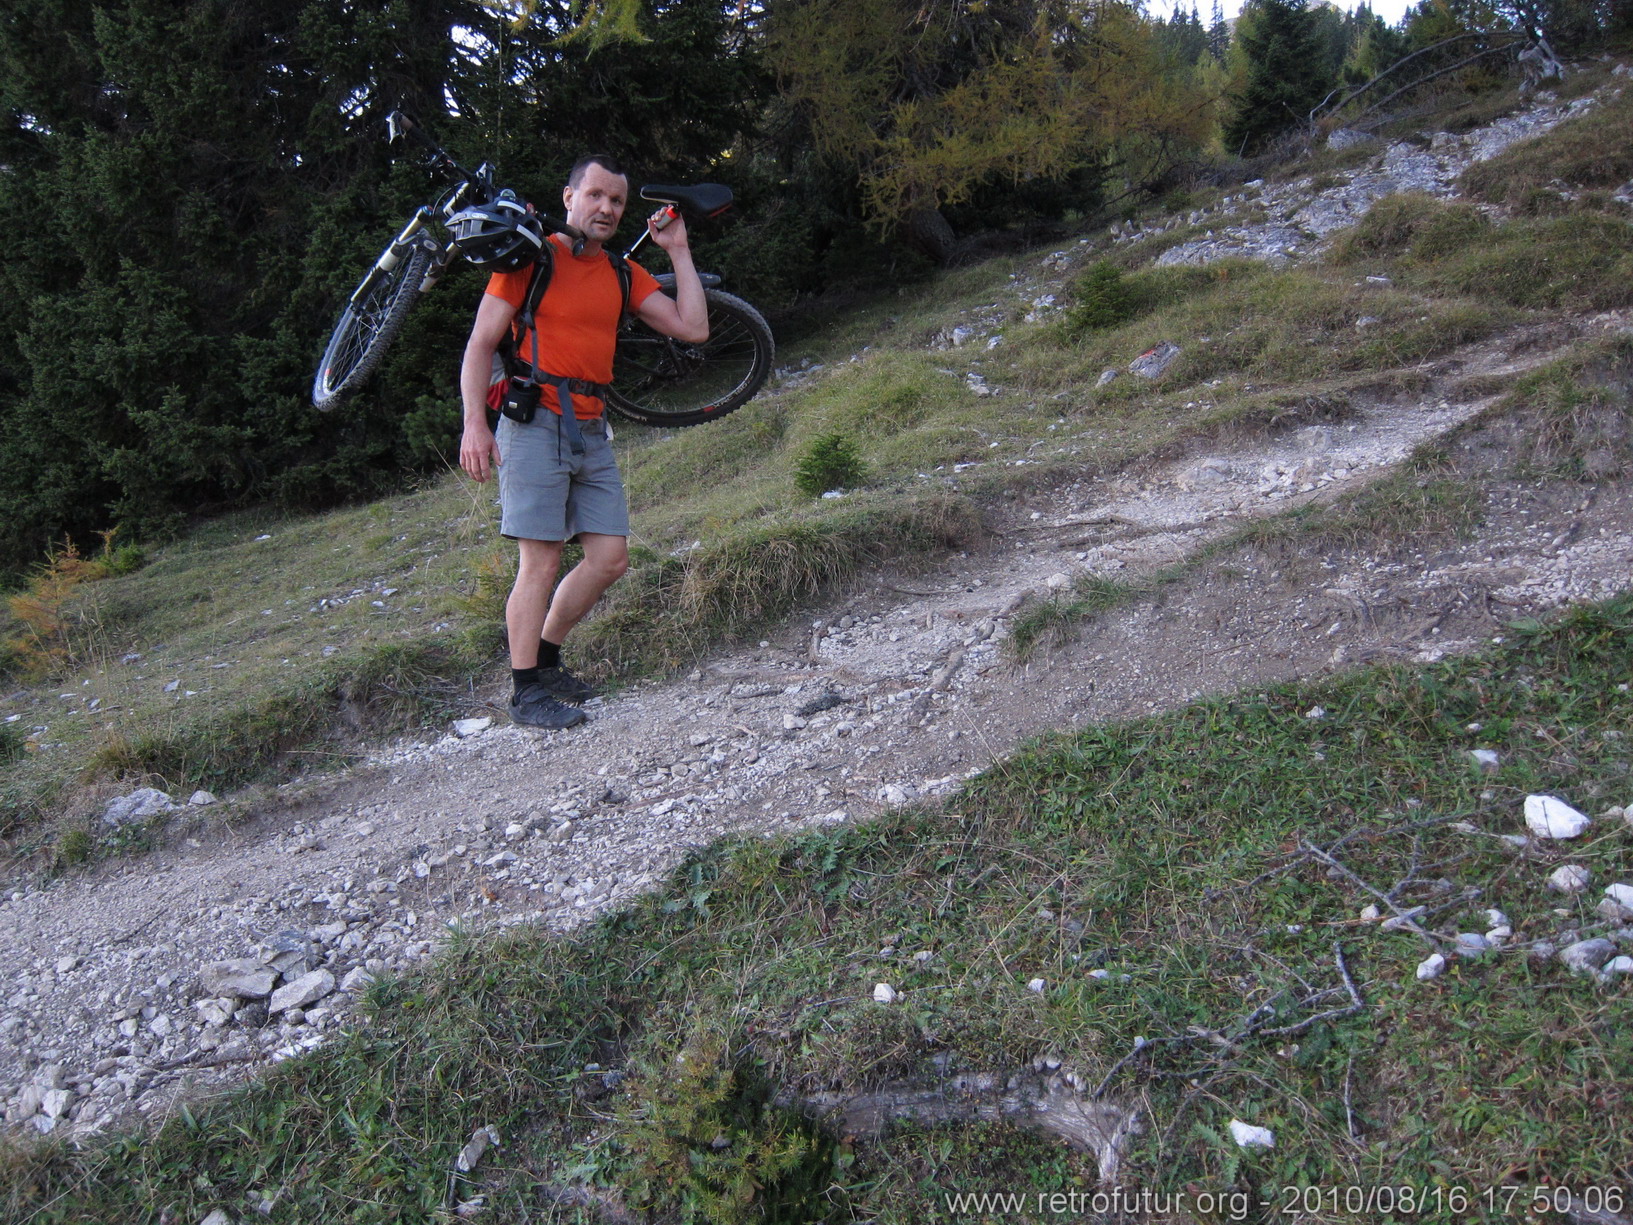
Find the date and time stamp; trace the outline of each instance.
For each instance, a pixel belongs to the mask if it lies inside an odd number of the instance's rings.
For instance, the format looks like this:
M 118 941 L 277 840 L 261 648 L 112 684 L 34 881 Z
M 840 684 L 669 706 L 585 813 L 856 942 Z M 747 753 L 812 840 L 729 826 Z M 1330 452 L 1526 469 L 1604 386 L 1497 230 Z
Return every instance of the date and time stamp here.
M 1103 1219 L 1108 1215 L 1163 1219 L 1202 1219 L 1249 1222 L 1286 1222 L 1343 1220 L 1405 1223 L 1417 1220 L 1452 1223 L 1499 1221 L 1579 1221 L 1626 1222 L 1633 1203 L 1633 1189 L 1620 1186 L 1578 1186 L 1501 1184 L 1486 1186 L 1393 1184 L 1283 1186 L 1254 1193 L 1243 1191 L 1160 1190 L 1122 1187 L 1057 1192 L 948 1194 L 943 1205 L 951 1219 L 1014 1216 L 1030 1219 Z
M 1392 1215 L 1403 1220 L 1414 1217 L 1489 1217 L 1504 1218 L 1561 1216 L 1579 1212 L 1599 1217 L 1619 1216 L 1633 1197 L 1622 1186 L 1588 1186 L 1573 1188 L 1550 1185 L 1529 1186 L 1506 1184 L 1479 1188 L 1450 1185 L 1378 1185 L 1282 1187 L 1277 1199 L 1259 1202 L 1260 1210 L 1280 1217 L 1339 1213 L 1369 1219 Z

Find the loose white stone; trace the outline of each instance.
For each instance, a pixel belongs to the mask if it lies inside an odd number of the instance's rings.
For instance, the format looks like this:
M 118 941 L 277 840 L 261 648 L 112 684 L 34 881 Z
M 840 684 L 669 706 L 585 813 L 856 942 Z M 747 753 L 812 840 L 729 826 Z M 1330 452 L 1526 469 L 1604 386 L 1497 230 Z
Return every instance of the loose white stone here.
M 1486 936 L 1476 933 L 1459 933 L 1455 938 L 1454 951 L 1461 956 L 1476 956 L 1489 950 L 1492 946 L 1491 942 Z
M 206 964 L 200 971 L 200 982 L 205 995 L 215 997 L 229 996 L 240 999 L 259 999 L 270 995 L 276 982 L 277 972 L 262 966 L 256 958 L 239 958 Z
M 1482 773 L 1494 773 L 1499 769 L 1500 761 L 1496 751 L 1487 749 L 1475 749 L 1470 751 L 1470 755 L 1473 759 L 1476 766 Z
M 1559 960 L 1570 970 L 1577 973 L 1597 972 L 1617 951 L 1610 940 L 1601 937 L 1576 942 L 1560 950 L 1558 954 Z
M 195 1001 L 194 1007 L 203 1022 L 207 1025 L 223 1026 L 230 1020 L 236 1010 L 236 1000 L 229 997 L 208 998 Z
M 1029 991 L 1041 994 L 1045 992 L 1047 988 L 1047 981 L 1043 978 L 1037 977 L 1030 980 L 1027 985 Z
M 475 736 L 486 730 L 491 726 L 493 721 L 491 717 L 477 717 L 458 720 L 453 723 L 454 733 L 461 738 L 467 738 Z
M 66 1088 L 47 1089 L 41 1097 L 40 1112 L 50 1119 L 62 1119 L 66 1114 L 75 1097 L 74 1091 Z
M 189 798 L 188 805 L 198 807 L 208 806 L 219 802 L 217 797 L 209 791 L 200 789 L 195 791 Z
M 1550 889 L 1567 894 L 1573 894 L 1585 890 L 1591 882 L 1591 872 L 1585 866 L 1570 864 L 1559 866 L 1548 878 L 1547 883 Z
M 881 982 L 875 985 L 873 992 L 873 998 L 875 1002 L 886 1004 L 894 1003 L 898 998 L 898 992 L 890 984 Z
M 275 1013 L 288 1009 L 299 1008 L 323 998 L 332 993 L 335 987 L 335 979 L 328 970 L 316 969 L 279 988 L 272 996 L 268 1006 L 269 1013 Z
M 1633 957 L 1625 955 L 1619 955 L 1604 964 L 1600 972 L 1601 978 L 1606 981 L 1621 975 L 1633 974 Z
M 1625 883 L 1615 883 L 1605 887 L 1604 894 L 1625 909 L 1633 910 L 1633 884 Z
M 1446 960 L 1439 952 L 1431 955 L 1419 964 L 1416 969 L 1416 976 L 1419 981 L 1426 981 L 1437 977 L 1445 970 Z
M 1587 830 L 1591 823 L 1588 817 L 1556 797 L 1548 795 L 1530 795 L 1524 802 L 1524 814 L 1527 825 L 1537 837 L 1551 839 L 1570 839 L 1578 836 Z
M 1234 1140 L 1242 1148 L 1273 1148 L 1275 1143 L 1273 1133 L 1267 1129 L 1232 1118 L 1229 1123 L 1229 1129 Z
M 490 1145 L 498 1146 L 500 1142 L 498 1130 L 490 1125 L 476 1129 L 458 1156 L 456 1163 L 459 1171 L 466 1172 L 473 1170 L 480 1159 Z
M 175 802 L 165 793 L 152 788 L 143 788 L 109 802 L 104 811 L 102 818 L 105 824 L 116 827 L 167 812 L 175 808 Z
M 367 988 L 374 979 L 374 975 L 361 965 L 349 971 L 341 981 L 341 988 L 347 992 L 355 994 Z
M 70 955 L 56 959 L 55 969 L 58 974 L 64 974 L 77 969 L 82 962 L 81 957 Z

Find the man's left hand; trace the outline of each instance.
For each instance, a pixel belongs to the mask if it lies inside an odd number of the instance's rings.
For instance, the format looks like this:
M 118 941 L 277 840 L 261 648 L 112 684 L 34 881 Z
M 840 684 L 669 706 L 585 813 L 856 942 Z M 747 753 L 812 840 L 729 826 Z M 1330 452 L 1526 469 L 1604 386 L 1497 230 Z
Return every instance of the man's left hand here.
M 659 247 L 668 252 L 672 252 L 678 249 L 688 249 L 688 239 L 684 217 L 678 210 L 674 210 L 672 220 L 664 221 L 671 213 L 670 207 L 666 206 L 649 218 L 647 224 L 649 234 Z

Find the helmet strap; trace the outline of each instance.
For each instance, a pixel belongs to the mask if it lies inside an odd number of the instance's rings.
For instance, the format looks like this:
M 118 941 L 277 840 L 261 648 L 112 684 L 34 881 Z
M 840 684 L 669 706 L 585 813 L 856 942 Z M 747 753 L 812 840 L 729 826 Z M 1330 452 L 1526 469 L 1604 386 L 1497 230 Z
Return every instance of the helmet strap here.
M 589 237 L 578 229 L 570 224 L 563 222 L 560 227 L 561 231 L 571 240 L 571 254 L 576 257 L 581 255 Z

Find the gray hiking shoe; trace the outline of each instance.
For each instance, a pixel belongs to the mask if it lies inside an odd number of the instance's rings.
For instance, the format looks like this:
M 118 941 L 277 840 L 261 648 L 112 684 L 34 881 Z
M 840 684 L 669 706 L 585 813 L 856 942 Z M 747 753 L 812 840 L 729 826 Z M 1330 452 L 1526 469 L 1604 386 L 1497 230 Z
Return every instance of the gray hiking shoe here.
M 580 703 L 595 696 L 595 690 L 587 683 L 564 667 L 539 668 L 539 683 L 554 697 L 562 702 Z
M 588 716 L 582 711 L 561 702 L 541 683 L 533 683 L 526 686 L 510 701 L 509 711 L 513 722 L 518 725 L 545 730 L 557 730 L 569 728 L 587 721 Z

